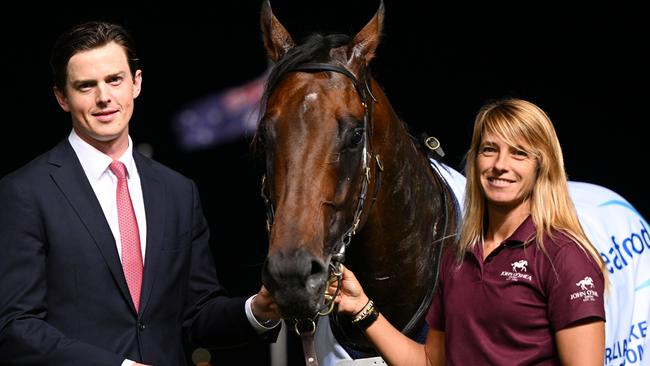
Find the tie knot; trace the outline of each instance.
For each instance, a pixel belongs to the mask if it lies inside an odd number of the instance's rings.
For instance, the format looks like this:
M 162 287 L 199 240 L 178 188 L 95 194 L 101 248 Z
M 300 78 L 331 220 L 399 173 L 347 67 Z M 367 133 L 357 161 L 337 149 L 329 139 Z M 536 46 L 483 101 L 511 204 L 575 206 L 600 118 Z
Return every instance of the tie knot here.
M 118 161 L 114 161 L 110 164 L 109 168 L 116 176 L 119 179 L 126 179 L 126 170 L 125 166 L 122 162 Z

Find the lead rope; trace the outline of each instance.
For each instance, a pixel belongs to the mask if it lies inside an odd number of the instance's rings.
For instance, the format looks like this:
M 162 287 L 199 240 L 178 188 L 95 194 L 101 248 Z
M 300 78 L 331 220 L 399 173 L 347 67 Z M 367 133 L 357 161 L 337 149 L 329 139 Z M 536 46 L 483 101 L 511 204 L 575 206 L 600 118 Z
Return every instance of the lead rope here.
M 305 361 L 306 366 L 318 366 L 318 362 L 315 351 L 314 342 L 314 332 L 309 332 L 301 334 L 301 339 Z
M 294 320 L 294 330 L 300 337 L 302 345 L 305 362 L 305 366 L 318 366 L 318 361 L 316 355 L 314 343 L 314 337 L 316 325 L 315 321 L 312 319 L 307 319 L 307 324 L 311 327 L 302 332 L 299 329 L 300 320 Z
M 325 293 L 325 297 L 326 301 L 324 305 L 324 310 L 317 312 L 313 319 L 300 320 L 294 319 L 294 330 L 301 340 L 306 366 L 318 366 L 318 361 L 315 353 L 314 336 L 316 325 L 316 320 L 320 316 L 327 316 L 334 310 L 334 300 L 341 288 L 342 274 L 340 267 L 340 261 L 335 264 L 331 262 L 330 267 L 332 274 L 328 280 L 328 289 L 333 282 L 336 281 L 336 289 L 334 294 Z M 310 328 L 305 329 L 305 331 L 301 331 L 299 325 L 302 323 L 306 323 Z

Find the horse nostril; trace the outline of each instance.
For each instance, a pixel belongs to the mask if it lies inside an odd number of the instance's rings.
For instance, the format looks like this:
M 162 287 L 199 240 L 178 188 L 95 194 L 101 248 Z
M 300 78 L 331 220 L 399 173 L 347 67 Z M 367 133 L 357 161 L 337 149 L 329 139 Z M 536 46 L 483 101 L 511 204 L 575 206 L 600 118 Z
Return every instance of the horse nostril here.
M 319 291 L 323 284 L 326 280 L 326 273 L 325 266 L 321 262 L 316 260 L 311 260 L 311 268 L 309 276 L 307 277 L 306 284 L 308 291 L 313 292 Z
M 323 274 L 325 272 L 325 268 L 323 264 L 320 261 L 316 260 L 312 260 L 311 263 L 311 270 L 310 274 L 311 276 Z
M 315 257 L 305 250 L 297 250 L 290 252 L 279 252 L 272 255 L 267 258 L 262 268 L 262 282 L 273 296 L 307 296 L 312 297 L 323 291 L 327 278 L 327 268 L 320 259 Z

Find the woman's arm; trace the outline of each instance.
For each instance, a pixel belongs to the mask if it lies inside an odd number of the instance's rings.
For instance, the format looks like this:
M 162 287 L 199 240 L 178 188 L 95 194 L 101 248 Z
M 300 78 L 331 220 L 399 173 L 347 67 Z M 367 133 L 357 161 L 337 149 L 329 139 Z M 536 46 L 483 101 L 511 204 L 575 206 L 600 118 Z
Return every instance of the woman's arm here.
M 386 362 L 391 365 L 397 366 L 404 365 L 409 366 L 444 365 L 444 332 L 429 329 L 425 345 L 415 342 L 403 334 L 390 324 L 387 319 L 381 315 L 365 330 L 366 337 L 370 340 Z M 343 277 L 340 291 L 336 300 L 340 312 L 351 314 L 356 314 L 365 307 L 369 300 L 353 273 L 342 265 Z
M 604 321 L 599 318 L 588 318 L 572 324 L 568 327 L 557 331 L 555 336 L 559 355 L 562 365 L 569 366 L 579 365 L 582 366 L 602 366 L 604 363 L 605 341 L 605 330 Z

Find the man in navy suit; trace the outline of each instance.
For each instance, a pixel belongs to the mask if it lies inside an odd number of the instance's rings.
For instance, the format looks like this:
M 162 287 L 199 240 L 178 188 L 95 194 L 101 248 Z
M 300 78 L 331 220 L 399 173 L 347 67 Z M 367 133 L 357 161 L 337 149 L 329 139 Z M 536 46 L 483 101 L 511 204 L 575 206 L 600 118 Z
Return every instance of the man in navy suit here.
M 131 38 L 121 26 L 103 22 L 90 22 L 78 26 L 59 37 L 53 49 L 51 61 L 55 81 L 54 92 L 59 105 L 71 115 L 73 128 L 69 136 L 51 150 L 0 180 L 0 364 L 5 365 L 185 365 L 187 357 L 182 349 L 185 342 L 212 347 L 237 345 L 257 338 L 273 341 L 279 328 L 277 311 L 265 289 L 248 299 L 227 297 L 217 278 L 208 243 L 209 234 L 196 187 L 192 181 L 135 151 L 127 130 L 136 99 L 140 92 L 142 80 Z M 119 191 L 118 178 L 111 168 L 114 163 L 125 168 L 132 230 L 124 231 Z M 123 251 L 127 245 L 138 254 L 134 257 Z M 127 255 L 136 267 L 124 267 Z

